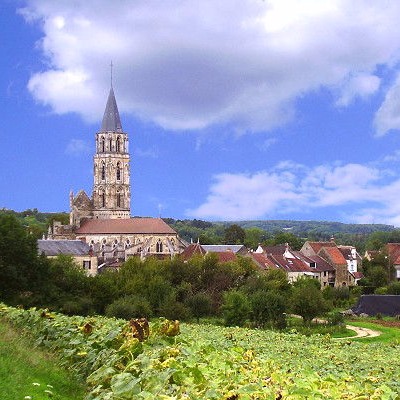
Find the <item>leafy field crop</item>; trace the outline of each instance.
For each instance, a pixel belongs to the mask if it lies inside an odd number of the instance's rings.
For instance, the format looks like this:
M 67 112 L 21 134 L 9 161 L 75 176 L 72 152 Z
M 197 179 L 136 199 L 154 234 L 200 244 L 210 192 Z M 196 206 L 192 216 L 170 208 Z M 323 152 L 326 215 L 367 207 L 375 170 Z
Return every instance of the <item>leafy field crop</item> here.
M 208 325 L 181 324 L 181 334 L 177 336 L 178 324 L 166 321 L 151 324 L 149 333 L 144 323 L 138 328 L 124 321 L 99 317 L 68 317 L 32 309 L 26 311 L 2 306 L 0 312 L 7 320 L 30 333 L 37 343 L 46 346 L 59 354 L 64 364 L 86 376 L 89 390 L 86 400 L 159 399 L 229 399 L 400 399 L 400 385 L 397 380 L 400 367 L 400 349 L 399 345 L 365 344 L 348 340 L 335 341 L 326 336 L 305 337 L 296 333 L 287 334 L 235 328 L 225 328 Z

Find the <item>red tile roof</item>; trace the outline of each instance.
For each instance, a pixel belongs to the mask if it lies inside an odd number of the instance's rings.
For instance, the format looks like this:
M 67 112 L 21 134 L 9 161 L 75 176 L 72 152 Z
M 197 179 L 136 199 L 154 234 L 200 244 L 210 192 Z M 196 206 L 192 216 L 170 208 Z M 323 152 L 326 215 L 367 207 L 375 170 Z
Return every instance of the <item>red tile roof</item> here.
M 221 252 L 213 252 L 213 254 L 216 254 L 220 263 L 235 261 L 237 260 L 237 258 L 236 254 L 231 251 L 225 251 Z
M 184 250 L 180 255 L 181 258 L 185 260 L 189 260 L 191 258 L 195 255 L 202 255 L 202 256 L 206 254 L 206 252 L 203 248 L 199 243 L 193 243 L 184 249 Z
M 314 242 L 308 241 L 310 242 L 307 242 L 314 251 L 316 254 L 324 247 L 336 247 L 336 243 L 334 241 L 324 242 Z
M 331 262 L 336 265 L 347 265 L 346 259 L 345 259 L 343 255 L 337 247 L 323 247 L 320 253 L 325 252 Z
M 274 254 L 280 255 L 284 254 L 287 248 L 288 247 L 284 244 L 279 244 L 281 245 L 269 246 L 261 246 L 265 254 Z
M 335 268 L 325 260 L 321 257 L 317 255 L 314 256 L 308 257 L 316 263 L 316 270 L 319 271 L 323 272 L 324 271 L 335 271 Z
M 279 268 L 267 257 L 269 256 L 263 253 L 250 253 L 250 255 L 252 258 L 260 268 L 267 269 L 275 269 Z
M 299 259 L 295 258 L 287 258 L 283 256 L 277 255 L 269 255 L 269 259 L 276 264 L 281 268 L 288 272 L 316 272 L 314 268 L 309 267 L 306 263 Z
M 75 232 L 78 234 L 176 234 L 176 232 L 160 218 L 131 218 L 129 219 L 89 219 L 83 222 L 79 229 Z
M 361 279 L 365 276 L 361 273 L 362 272 L 356 271 L 352 273 L 353 277 L 356 279 Z
M 389 262 L 391 263 L 398 264 L 398 261 L 400 261 L 400 243 L 388 243 L 386 246 L 388 255 L 389 257 Z

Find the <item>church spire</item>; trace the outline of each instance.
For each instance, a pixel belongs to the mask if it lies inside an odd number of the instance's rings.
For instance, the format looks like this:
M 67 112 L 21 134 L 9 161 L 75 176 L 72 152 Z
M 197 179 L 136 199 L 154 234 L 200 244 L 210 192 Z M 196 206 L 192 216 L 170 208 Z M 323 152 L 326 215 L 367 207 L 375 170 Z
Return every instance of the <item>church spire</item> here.
M 129 166 L 130 160 L 128 145 L 128 135 L 123 131 L 111 81 L 111 86 L 104 114 L 100 131 L 96 133 L 96 152 L 94 156 L 94 182 L 92 199 L 93 205 L 93 218 L 109 219 L 118 218 L 130 218 L 130 170 Z
M 123 132 L 121 122 L 117 105 L 114 94 L 113 87 L 111 86 L 106 106 L 103 118 L 101 127 L 100 132 Z

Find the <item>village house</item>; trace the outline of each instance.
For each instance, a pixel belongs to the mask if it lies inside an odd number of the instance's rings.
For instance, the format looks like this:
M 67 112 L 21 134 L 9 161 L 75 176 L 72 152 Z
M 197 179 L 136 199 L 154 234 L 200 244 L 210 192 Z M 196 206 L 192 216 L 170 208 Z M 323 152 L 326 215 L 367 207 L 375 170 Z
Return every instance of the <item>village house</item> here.
M 196 255 L 200 256 L 204 256 L 211 253 L 216 255 L 219 262 L 223 263 L 228 262 L 236 261 L 238 255 L 246 255 L 248 252 L 245 246 L 241 245 L 202 245 L 199 243 L 191 243 L 181 252 L 180 256 L 183 260 L 187 261 L 191 258 Z
M 94 256 L 93 252 L 87 244 L 79 240 L 37 240 L 39 254 L 43 254 L 49 258 L 54 258 L 60 255 L 64 255 L 71 256 L 75 263 L 84 270 L 85 270 L 88 275 L 93 276 L 97 274 L 98 270 L 98 260 L 96 256 Z
M 361 258 L 354 247 L 350 246 L 337 246 L 334 240 L 326 242 L 320 242 L 306 241 L 299 252 L 310 258 L 318 256 L 324 260 L 334 268 L 334 287 L 345 286 L 352 286 L 356 285 L 358 280 L 362 278 L 362 274 L 358 270 L 361 263 Z M 326 276 L 329 285 L 332 285 L 333 271 L 326 270 Z
M 269 246 L 259 246 L 255 252 L 250 254 L 256 264 L 265 269 L 279 269 L 284 271 L 287 275 L 289 283 L 292 283 L 302 277 L 307 277 L 320 280 L 321 272 L 316 267 L 315 263 L 311 261 L 307 263 L 304 256 L 291 250 L 288 244 L 283 245 Z
M 400 281 L 400 243 L 388 243 L 385 247 L 385 251 L 387 255 L 387 266 L 390 279 L 392 279 L 392 275 L 391 270 L 394 270 L 394 278 L 396 281 Z

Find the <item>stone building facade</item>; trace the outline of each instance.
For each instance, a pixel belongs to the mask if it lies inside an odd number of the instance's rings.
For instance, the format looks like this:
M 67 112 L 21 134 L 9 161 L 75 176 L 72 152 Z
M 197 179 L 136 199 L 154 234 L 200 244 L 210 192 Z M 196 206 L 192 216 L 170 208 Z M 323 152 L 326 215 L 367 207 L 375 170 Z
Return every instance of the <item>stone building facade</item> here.
M 70 192 L 70 224 L 66 225 L 56 222 L 49 228 L 48 239 L 67 240 L 78 239 L 88 244 L 91 250 L 99 258 L 99 267 L 108 265 L 117 266 L 131 256 L 156 256 L 160 258 L 171 256 L 180 253 L 187 245 L 178 237 L 177 233 L 160 218 L 131 218 L 130 189 L 130 162 L 128 134 L 123 130 L 113 88 L 111 86 L 100 130 L 96 133 L 95 146 L 95 153 L 93 159 L 93 190 L 91 197 L 82 189 L 76 195 Z

